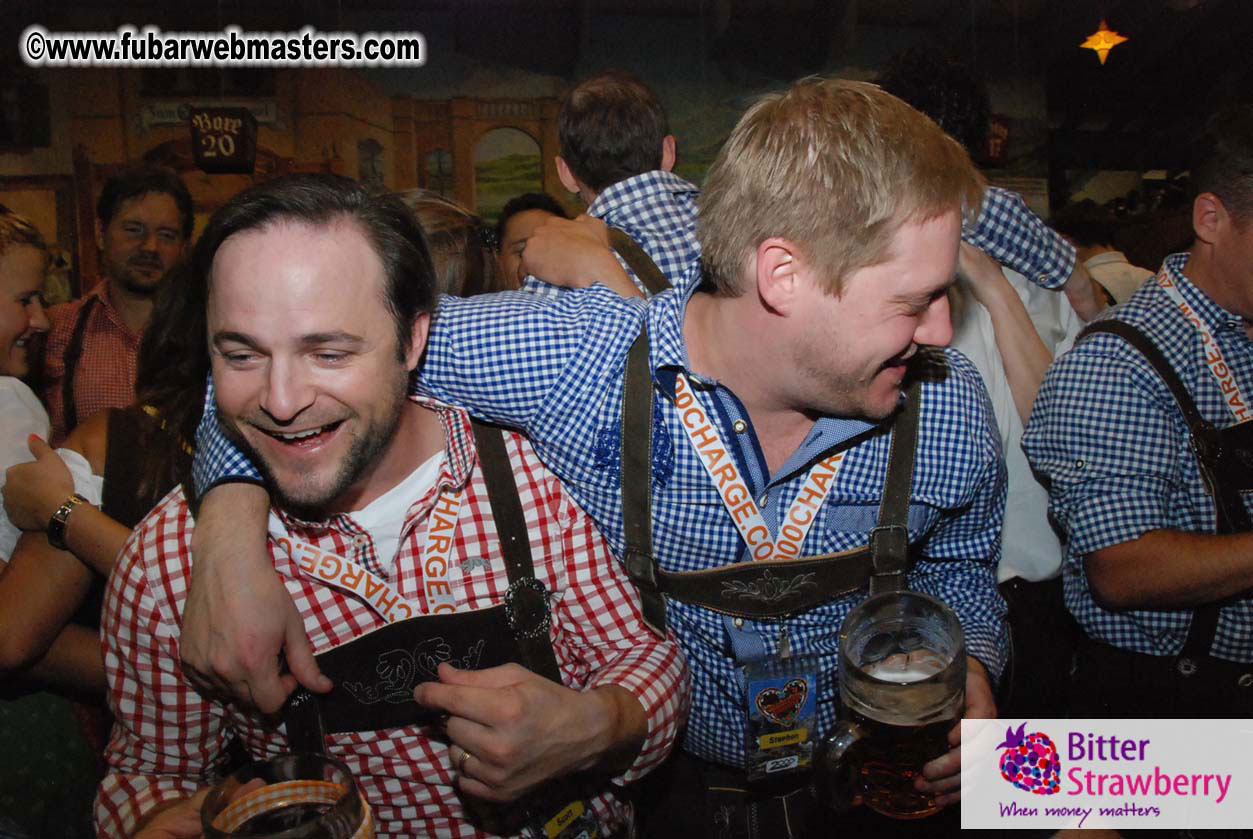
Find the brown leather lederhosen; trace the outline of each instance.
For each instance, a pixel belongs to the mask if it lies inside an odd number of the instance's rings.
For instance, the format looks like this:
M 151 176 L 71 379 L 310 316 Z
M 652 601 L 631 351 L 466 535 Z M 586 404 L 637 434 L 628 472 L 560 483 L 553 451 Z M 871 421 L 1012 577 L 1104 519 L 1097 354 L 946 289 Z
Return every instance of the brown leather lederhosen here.
M 1087 638 L 1080 645 L 1072 687 L 1071 716 L 1100 717 L 1232 718 L 1253 716 L 1253 663 L 1239 663 L 1214 657 L 1211 653 L 1222 603 L 1214 602 L 1195 608 L 1186 638 L 1178 656 L 1157 656 L 1128 651 Z M 1118 336 L 1145 357 L 1172 394 L 1188 426 L 1191 446 L 1207 491 L 1216 505 L 1216 534 L 1232 534 L 1253 530 L 1241 493 L 1253 489 L 1253 421 L 1219 429 L 1203 418 L 1175 370 L 1148 336 L 1135 327 L 1121 321 L 1107 320 L 1088 326 L 1078 340 L 1099 332 Z
M 472 421 L 475 443 L 505 564 L 509 585 L 502 604 L 472 611 L 423 615 L 392 623 L 316 656 L 319 668 L 335 682 L 331 693 L 318 695 L 299 687 L 283 710 L 291 751 L 323 753 L 327 734 L 377 730 L 433 721 L 439 715 L 416 704 L 412 689 L 420 682 L 438 679 L 436 667 L 446 660 L 463 669 L 483 669 L 515 661 L 553 682 L 561 683 L 559 668 L 549 637 L 550 618 L 546 587 L 535 577 L 526 522 L 501 429 Z M 515 806 L 505 811 L 479 814 L 495 832 L 512 832 L 527 815 L 525 808 Z M 561 789 L 538 794 L 545 803 L 588 796 L 592 791 L 581 778 L 562 778 Z
M 509 586 L 503 602 L 489 608 L 457 613 L 423 615 L 390 624 L 316 656 L 320 668 L 337 683 L 331 693 L 317 696 L 300 688 L 286 710 L 290 746 L 296 751 L 321 751 L 325 735 L 339 732 L 383 729 L 418 722 L 424 715 L 410 695 L 415 684 L 435 677 L 434 668 L 442 661 L 462 662 L 465 669 L 480 669 L 514 661 L 549 679 L 560 682 L 558 667 L 548 636 L 549 614 L 546 589 L 535 577 L 526 525 L 501 429 L 473 422 L 475 442 L 505 562 Z

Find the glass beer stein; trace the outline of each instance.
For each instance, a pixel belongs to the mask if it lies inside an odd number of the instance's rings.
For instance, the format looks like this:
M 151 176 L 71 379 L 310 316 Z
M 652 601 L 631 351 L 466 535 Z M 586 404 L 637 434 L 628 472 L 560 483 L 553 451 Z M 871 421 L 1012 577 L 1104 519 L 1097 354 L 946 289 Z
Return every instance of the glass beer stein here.
M 350 773 L 342 763 L 317 754 L 287 754 L 243 767 L 222 780 L 210 791 L 200 812 L 204 839 L 369 839 L 374 839 L 374 830 L 371 812 Z
M 925 594 L 905 591 L 874 595 L 853 609 L 841 626 L 839 662 L 841 718 L 834 731 L 822 741 L 815 763 L 816 795 L 836 810 L 863 804 L 884 815 L 900 819 L 922 818 L 940 810 L 933 795 L 919 792 L 913 786 L 924 764 L 948 752 L 947 734 L 960 719 L 964 705 L 966 658 L 963 635 L 957 615 L 939 600 Z

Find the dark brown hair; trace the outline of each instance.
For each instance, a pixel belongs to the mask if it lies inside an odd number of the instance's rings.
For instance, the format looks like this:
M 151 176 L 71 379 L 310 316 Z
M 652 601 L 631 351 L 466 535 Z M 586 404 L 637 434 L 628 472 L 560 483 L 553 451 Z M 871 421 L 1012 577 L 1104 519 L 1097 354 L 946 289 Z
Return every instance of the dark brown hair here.
M 597 192 L 628 178 L 661 168 L 662 142 L 669 132 L 665 111 L 655 93 L 635 77 L 622 71 L 611 71 L 584 80 L 568 94 L 559 111 L 558 128 L 560 154 L 580 182 Z

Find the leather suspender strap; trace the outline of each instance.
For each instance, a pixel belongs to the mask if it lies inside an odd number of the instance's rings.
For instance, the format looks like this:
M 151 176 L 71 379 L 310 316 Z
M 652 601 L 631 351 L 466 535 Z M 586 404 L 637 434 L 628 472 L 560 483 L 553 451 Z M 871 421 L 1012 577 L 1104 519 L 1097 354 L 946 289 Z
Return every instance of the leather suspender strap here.
M 1139 329 L 1125 322 L 1114 320 L 1106 320 L 1088 325 L 1075 340 L 1076 344 L 1093 334 L 1100 333 L 1108 333 L 1117 336 L 1133 347 L 1147 360 L 1170 391 L 1184 416 L 1189 427 L 1194 433 L 1198 425 L 1209 425 L 1196 408 L 1194 401 L 1172 366 L 1152 341 Z
M 549 638 L 550 617 L 546 588 L 535 577 L 529 537 L 513 471 L 501 429 L 474 421 L 472 425 L 478 457 L 487 487 L 493 518 L 500 542 L 510 584 L 505 597 L 510 623 L 528 669 L 555 682 L 561 682 L 558 666 Z
M 905 405 L 893 428 L 889 451 L 888 466 L 882 493 L 878 523 L 869 536 L 873 569 L 869 582 L 869 595 L 898 590 L 904 588 L 904 577 L 910 566 L 908 534 L 908 516 L 920 413 L 921 393 L 920 378 L 915 378 L 905 392 Z
M 98 298 L 93 296 L 86 299 L 77 317 L 63 356 L 62 401 L 62 415 L 67 433 L 76 427 L 78 420 L 74 398 L 73 381 L 82 354 L 86 324 L 94 306 L 98 302 Z
M 1075 343 L 1093 333 L 1105 332 L 1122 338 L 1145 357 L 1172 394 L 1185 419 L 1191 434 L 1191 444 L 1208 491 L 1215 502 L 1217 531 L 1221 533 L 1243 532 L 1253 529 L 1238 488 L 1218 479 L 1219 473 L 1225 471 L 1223 438 L 1228 436 L 1233 428 L 1218 429 L 1201 415 L 1192 397 L 1171 365 L 1149 337 L 1134 326 L 1120 321 L 1103 321 L 1086 328 L 1078 337 Z
M 671 284 L 649 256 L 630 235 L 620 229 L 610 227 L 609 232 L 609 239 L 611 246 L 627 263 L 651 296 L 672 288 Z
M 653 417 L 652 381 L 649 363 L 649 344 L 647 325 L 643 325 L 627 356 L 624 385 L 621 437 L 621 480 L 625 545 L 624 568 L 639 592 L 643 621 L 659 637 L 665 638 L 666 632 L 665 602 L 658 585 L 657 566 L 652 551 L 651 516 L 651 468 Z
M 1172 394 L 1191 431 L 1191 444 L 1198 461 L 1199 469 L 1216 506 L 1220 532 L 1224 531 L 1224 499 L 1220 497 L 1220 489 L 1213 479 L 1213 459 L 1217 454 L 1214 427 L 1200 415 L 1195 403 L 1172 366 L 1148 336 L 1132 325 L 1116 320 L 1105 320 L 1090 325 L 1084 329 L 1076 339 L 1076 344 L 1093 334 L 1108 333 L 1119 337 L 1139 352 L 1151 365 Z M 1219 616 L 1219 604 L 1210 602 L 1195 609 L 1177 664 L 1178 671 L 1185 676 L 1195 672 L 1197 659 L 1207 656 L 1215 638 Z M 1237 493 L 1236 504 L 1243 508 Z
M 450 614 L 431 614 L 391 623 L 375 633 L 368 633 L 318 656 L 323 668 L 337 678 L 335 691 L 323 698 L 299 687 L 283 710 L 289 746 L 294 751 L 323 752 L 327 733 L 383 728 L 423 721 L 421 708 L 391 699 L 377 707 L 378 696 L 362 701 L 351 687 L 361 670 L 357 660 L 364 660 L 367 673 L 380 652 L 397 647 L 385 656 L 404 655 L 438 635 L 438 642 L 452 647 L 442 660 L 463 661 L 467 642 L 476 650 L 475 660 L 485 667 L 519 659 L 531 671 L 560 684 L 560 672 L 549 637 L 550 617 L 546 587 L 535 577 L 527 525 L 502 429 L 473 422 L 474 438 L 509 581 L 503 604 L 486 609 Z M 403 692 L 408 693 L 416 681 L 433 677 L 434 662 L 425 666 L 426 676 L 411 672 Z M 348 684 L 347 694 L 339 689 Z
M 755 618 L 775 617 L 804 611 L 866 585 L 869 578 L 874 592 L 900 589 L 912 562 L 909 554 L 907 522 L 922 389 L 916 378 L 907 389 L 906 405 L 894 423 L 878 523 L 871 535 L 871 546 L 834 554 L 796 559 L 743 562 L 695 572 L 670 573 L 660 570 L 652 550 L 650 489 L 651 485 L 652 381 L 648 363 L 647 331 L 643 328 L 627 356 L 624 392 L 621 464 L 626 573 L 639 590 L 644 620 L 659 635 L 665 631 L 665 595 L 728 615 Z

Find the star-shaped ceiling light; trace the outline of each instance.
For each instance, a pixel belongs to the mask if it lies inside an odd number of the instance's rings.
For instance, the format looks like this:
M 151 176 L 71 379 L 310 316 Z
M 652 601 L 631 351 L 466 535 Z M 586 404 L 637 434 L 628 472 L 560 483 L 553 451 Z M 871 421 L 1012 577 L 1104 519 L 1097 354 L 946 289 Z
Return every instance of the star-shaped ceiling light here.
M 1128 38 L 1108 28 L 1106 21 L 1102 19 L 1097 30 L 1089 36 L 1080 46 L 1086 48 L 1094 50 L 1097 54 L 1102 65 L 1106 62 L 1109 51 L 1114 47 L 1129 40 Z

